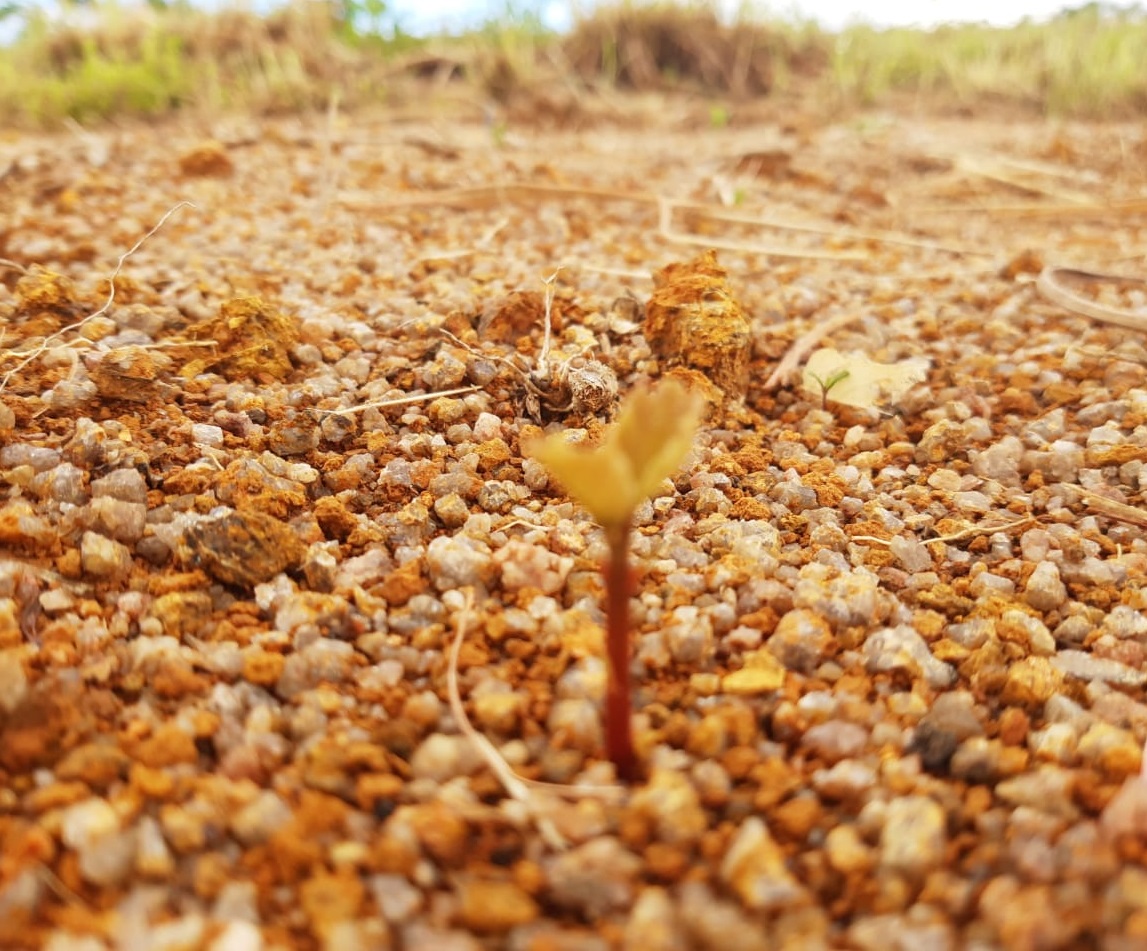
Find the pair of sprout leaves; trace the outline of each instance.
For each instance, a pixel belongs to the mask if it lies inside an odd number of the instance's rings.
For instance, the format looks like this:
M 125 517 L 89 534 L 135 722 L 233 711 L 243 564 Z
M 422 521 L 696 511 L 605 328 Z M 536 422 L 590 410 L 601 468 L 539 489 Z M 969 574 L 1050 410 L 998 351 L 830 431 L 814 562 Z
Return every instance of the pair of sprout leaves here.
M 690 449 L 703 412 L 703 399 L 671 378 L 652 387 L 637 389 L 625 400 L 615 423 L 608 427 L 600 444 L 593 447 L 572 443 L 561 432 L 529 441 L 524 448 L 526 453 L 542 463 L 570 495 L 588 511 L 609 535 L 628 526 L 633 512 L 642 501 L 654 493 L 662 481 L 679 467 Z

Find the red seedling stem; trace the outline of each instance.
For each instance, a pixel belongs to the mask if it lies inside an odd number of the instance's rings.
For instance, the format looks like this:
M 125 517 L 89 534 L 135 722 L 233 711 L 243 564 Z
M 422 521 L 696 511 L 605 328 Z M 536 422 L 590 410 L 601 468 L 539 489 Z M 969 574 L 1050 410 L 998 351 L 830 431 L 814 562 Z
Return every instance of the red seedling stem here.
M 607 756 L 614 765 L 618 779 L 628 782 L 636 777 L 636 760 L 633 746 L 630 671 L 631 656 L 629 603 L 632 592 L 632 582 L 628 562 L 629 522 L 606 530 L 610 553 L 602 568 L 606 591 L 606 647 L 608 674 L 605 701 L 605 740 Z

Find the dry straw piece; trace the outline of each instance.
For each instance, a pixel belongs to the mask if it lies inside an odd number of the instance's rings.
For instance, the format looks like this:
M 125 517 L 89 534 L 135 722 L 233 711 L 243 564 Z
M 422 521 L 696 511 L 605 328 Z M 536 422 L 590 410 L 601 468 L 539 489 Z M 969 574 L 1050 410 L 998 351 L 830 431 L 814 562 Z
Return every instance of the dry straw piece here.
M 108 280 L 108 295 L 103 305 L 82 319 L 56 331 L 25 355 L 24 359 L 20 361 L 0 378 L 0 393 L 4 392 L 12 378 L 49 350 L 69 332 L 78 330 L 91 321 L 107 313 L 114 303 L 116 294 L 116 282 L 127 260 L 141 248 L 146 241 L 159 231 L 174 214 L 185 207 L 198 207 L 188 200 L 181 200 L 165 212 L 158 222 L 129 249 L 120 256 Z
M 1079 281 L 1112 284 L 1124 286 L 1131 284 L 1147 287 L 1147 282 L 1141 279 L 1063 267 L 1044 267 L 1037 280 L 1036 288 L 1044 298 L 1066 309 L 1097 321 L 1139 331 L 1147 331 L 1147 311 L 1142 310 L 1134 311 L 1106 306 L 1087 299 L 1065 287 L 1065 281 Z

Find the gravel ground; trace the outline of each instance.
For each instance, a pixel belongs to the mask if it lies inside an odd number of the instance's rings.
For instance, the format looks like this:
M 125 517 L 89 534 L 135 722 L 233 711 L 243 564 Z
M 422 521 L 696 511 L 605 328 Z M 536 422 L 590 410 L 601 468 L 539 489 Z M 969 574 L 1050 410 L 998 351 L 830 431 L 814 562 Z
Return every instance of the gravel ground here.
M 705 105 L 672 98 L 562 129 L 482 123 L 461 112 L 163 125 L 0 140 L 0 374 L 0 945 L 7 949 L 686 951 L 690 950 L 1147 948 L 1147 782 L 1139 774 L 1147 725 L 1147 546 L 1138 509 L 1147 467 L 1147 355 L 1141 333 L 1072 315 L 1036 291 L 1043 264 L 1132 272 L 1146 260 L 1144 128 L 872 115 L 837 120 L 765 107 L 713 129 Z M 670 371 L 695 380 L 712 404 L 687 465 L 637 512 L 634 671 L 641 781 L 621 789 L 602 757 L 601 531 L 518 450 L 521 437 L 557 427 L 594 437 L 607 419 L 526 382 L 543 348 L 544 282 L 556 269 L 552 363 L 574 372 L 595 357 L 615 372 L 621 393 Z M 718 327 L 747 317 L 746 371 L 704 380 L 689 342 L 668 355 L 642 334 L 652 272 L 713 247 L 727 276 L 710 314 Z M 927 357 L 927 378 L 887 405 L 849 407 L 768 377 L 797 337 L 829 324 L 828 344 L 885 362 Z M 469 718 L 524 778 L 565 786 L 510 797 L 450 710 L 446 654 L 461 626 L 460 691 Z M 1147 316 L 1141 288 L 1093 283 L 1078 292 Z M 177 203 L 186 201 L 123 264 L 107 304 L 115 263 Z

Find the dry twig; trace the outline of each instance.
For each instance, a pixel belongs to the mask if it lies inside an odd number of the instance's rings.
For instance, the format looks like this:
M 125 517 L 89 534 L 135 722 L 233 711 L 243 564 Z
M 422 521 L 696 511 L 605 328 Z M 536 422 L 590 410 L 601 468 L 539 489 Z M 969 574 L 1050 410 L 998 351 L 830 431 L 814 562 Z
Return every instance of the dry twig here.
M 468 386 L 453 389 L 422 394 L 417 394 L 360 404 L 355 406 L 323 411 L 333 415 L 351 414 L 371 409 L 382 409 L 416 403 L 440 397 L 454 396 L 472 393 L 477 391 L 481 388 L 477 386 Z
M 870 256 L 860 251 L 833 251 L 774 245 L 758 245 L 694 235 L 675 230 L 672 226 L 672 216 L 675 210 L 688 210 L 718 221 L 726 221 L 783 231 L 796 231 L 858 241 L 903 245 L 960 254 L 985 254 L 982 250 L 942 244 L 892 232 L 853 231 L 825 225 L 785 222 L 744 213 L 730 213 L 710 204 L 672 199 L 651 192 L 608 189 L 593 187 L 511 182 L 500 184 L 420 193 L 381 201 L 370 195 L 345 193 L 340 197 L 343 204 L 354 209 L 379 213 L 431 206 L 465 208 L 512 202 L 535 203 L 539 200 L 579 198 L 611 202 L 629 202 L 657 207 L 659 214 L 659 235 L 672 243 L 694 245 L 774 257 L 832 260 L 865 260 Z
M 980 536 L 1009 531 L 1034 523 L 1037 519 L 1033 516 L 1029 515 L 1007 523 L 990 525 L 976 524 L 949 535 L 924 540 L 924 544 L 939 543 L 949 543 L 962 541 Z
M 1087 506 L 1100 514 L 1113 519 L 1142 527 L 1147 527 L 1147 512 L 1139 508 L 1114 500 L 1095 492 L 1082 487 L 1073 487 L 1081 499 Z
M 13 376 L 21 371 L 50 349 L 52 344 L 68 332 L 78 330 L 90 321 L 107 313 L 115 301 L 115 281 L 120 274 L 126 261 L 141 248 L 146 241 L 162 228 L 169 218 L 184 207 L 196 207 L 191 201 L 181 200 L 167 211 L 152 228 L 129 249 L 120 256 L 114 269 L 108 280 L 109 287 L 107 299 L 100 308 L 80 320 L 58 330 L 48 336 L 0 379 L 0 393 L 4 392 Z
M 1092 272 L 1070 268 L 1050 266 L 1043 269 L 1036 282 L 1037 291 L 1046 299 L 1059 306 L 1097 321 L 1139 331 L 1147 331 L 1147 313 L 1106 306 L 1087 299 L 1068 289 L 1063 284 L 1064 278 L 1103 283 L 1147 285 L 1145 281 L 1136 278 Z
M 609 800 L 617 800 L 625 793 L 621 786 L 574 786 L 546 783 L 528 779 L 517 774 L 489 739 L 473 727 L 465 711 L 459 688 L 458 667 L 461 648 L 473 610 L 473 591 L 467 588 L 464 603 L 455 620 L 455 630 L 448 655 L 447 678 L 447 691 L 449 706 L 461 732 L 472 744 L 511 798 L 521 803 L 536 822 L 538 830 L 546 844 L 557 851 L 567 848 L 567 842 L 546 814 L 552 806 L 549 797 L 557 797 L 576 800 L 590 795 Z

